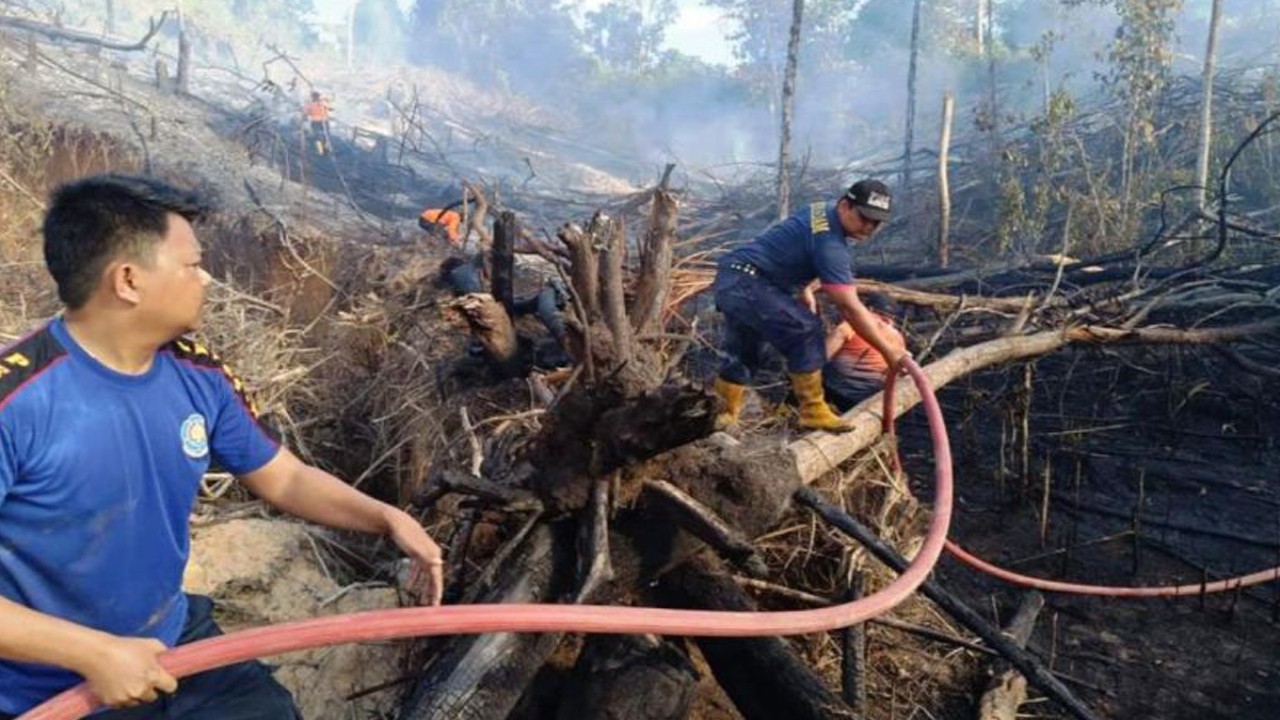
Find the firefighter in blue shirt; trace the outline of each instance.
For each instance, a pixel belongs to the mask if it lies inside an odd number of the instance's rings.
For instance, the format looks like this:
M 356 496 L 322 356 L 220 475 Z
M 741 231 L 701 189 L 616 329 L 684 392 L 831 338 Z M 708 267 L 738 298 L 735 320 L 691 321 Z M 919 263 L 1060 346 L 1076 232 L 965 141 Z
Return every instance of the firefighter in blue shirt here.
M 12 718 L 83 680 L 104 704 L 122 709 L 96 718 L 212 720 L 278 720 L 298 717 L 291 698 L 260 662 L 241 663 L 176 680 L 157 660 L 166 648 L 219 634 L 209 599 L 182 593 L 181 582 L 189 551 L 189 517 L 202 476 L 214 461 L 265 501 L 285 512 L 333 527 L 384 534 L 412 559 L 424 602 L 439 603 L 442 580 L 441 550 L 414 518 L 299 460 L 261 425 L 240 381 L 207 349 L 183 335 L 197 329 L 209 275 L 202 267 L 202 250 L 191 224 L 204 210 L 199 197 L 149 178 L 104 174 L 61 186 L 52 199 L 43 227 L 45 259 L 66 312 L 0 352 L 0 718 Z
M 883 183 L 867 178 L 854 184 L 836 202 L 817 202 L 773 226 L 757 238 L 725 255 L 719 262 L 713 291 L 718 309 L 725 315 L 725 333 L 722 345 L 724 359 L 713 389 L 724 404 L 716 425 L 723 427 L 736 424 L 753 371 L 758 367 L 760 344 L 767 341 L 786 358 L 794 393 L 798 400 L 801 426 L 837 432 L 850 428 L 825 402 L 822 379 L 825 352 L 823 323 L 816 312 L 815 289 L 820 287 L 855 331 L 888 360 L 892 372 L 909 353 L 886 342 L 873 315 L 861 304 L 856 291 L 847 239 L 862 242 L 868 240 L 891 215 L 891 193 Z

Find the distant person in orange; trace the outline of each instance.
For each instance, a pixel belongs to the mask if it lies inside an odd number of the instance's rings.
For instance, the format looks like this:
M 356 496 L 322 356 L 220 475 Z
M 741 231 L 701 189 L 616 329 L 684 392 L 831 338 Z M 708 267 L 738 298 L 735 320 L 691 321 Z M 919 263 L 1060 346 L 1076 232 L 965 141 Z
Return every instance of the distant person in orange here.
M 874 394 L 882 390 L 889 364 L 882 355 L 855 331 L 848 322 L 841 322 L 827 334 L 825 343 L 827 363 L 823 370 L 824 385 L 827 399 L 842 413 Z M 877 296 L 863 296 L 863 303 L 875 318 L 882 338 L 894 351 L 906 351 L 906 343 L 902 334 L 895 326 L 886 306 Z
M 420 214 L 418 222 L 420 228 L 432 235 L 446 239 L 453 247 L 461 247 L 462 243 L 461 228 L 462 217 L 457 211 L 450 209 L 427 208 Z
M 328 101 L 324 99 L 318 91 L 312 91 L 310 101 L 304 104 L 304 114 L 306 119 L 310 124 L 310 131 L 317 154 L 323 155 L 328 151 L 329 143 L 329 118 L 331 107 Z

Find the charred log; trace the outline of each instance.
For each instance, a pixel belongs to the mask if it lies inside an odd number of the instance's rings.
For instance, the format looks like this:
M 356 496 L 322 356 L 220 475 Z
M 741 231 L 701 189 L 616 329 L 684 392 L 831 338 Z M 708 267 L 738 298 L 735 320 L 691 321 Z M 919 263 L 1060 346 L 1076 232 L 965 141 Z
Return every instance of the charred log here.
M 530 464 L 544 470 L 536 479 L 534 488 L 551 507 L 574 508 L 585 505 L 595 478 L 685 444 L 711 433 L 716 411 L 715 402 L 702 391 L 689 387 L 662 386 L 632 397 L 609 387 L 597 387 L 595 392 L 584 391 L 574 392 L 562 400 L 536 442 L 537 448 L 530 457 Z
M 434 656 L 418 683 L 416 690 L 403 707 L 399 720 L 444 720 L 450 718 L 506 718 L 563 637 L 558 633 L 492 633 L 487 635 L 454 637 L 447 640 L 446 648 Z M 564 537 L 564 529 L 539 524 L 523 537 L 517 549 L 504 558 L 491 586 L 477 585 L 478 594 L 467 597 L 466 602 L 512 603 L 554 602 L 568 591 L 571 577 L 559 569 L 573 566 L 567 559 L 571 552 L 572 539 Z
M 698 678 L 697 671 L 683 651 L 673 644 L 651 636 L 593 636 L 587 640 L 570 680 L 570 694 L 558 711 L 557 720 L 613 720 L 622 718 L 641 720 L 683 720 L 688 717 Z
M 790 720 L 829 720 L 835 718 L 856 719 L 854 711 L 815 674 L 782 638 L 698 638 L 697 643 L 718 681 L 746 720 L 773 720 L 786 717 Z M 687 563 L 662 579 L 661 592 L 665 600 L 678 607 L 739 611 L 753 611 L 757 609 L 754 602 L 731 578 L 710 562 L 701 559 Z
M 979 636 L 991 647 L 999 652 L 1034 685 L 1047 696 L 1055 700 L 1079 720 L 1099 720 L 1098 716 L 1078 699 L 1039 659 L 1021 647 L 934 579 L 927 579 L 920 587 L 920 592 L 933 601 L 959 623 Z M 859 542 L 881 561 L 898 572 L 904 571 L 909 563 L 893 548 L 876 537 L 870 529 L 825 501 L 818 493 L 809 488 L 803 488 L 796 493 L 797 501 L 814 510 L 826 521 Z
M 514 281 L 514 258 L 516 241 L 519 230 L 514 212 L 502 212 L 494 227 L 494 239 L 491 254 L 491 288 L 493 296 L 504 307 L 508 314 L 512 314 L 515 300 Z

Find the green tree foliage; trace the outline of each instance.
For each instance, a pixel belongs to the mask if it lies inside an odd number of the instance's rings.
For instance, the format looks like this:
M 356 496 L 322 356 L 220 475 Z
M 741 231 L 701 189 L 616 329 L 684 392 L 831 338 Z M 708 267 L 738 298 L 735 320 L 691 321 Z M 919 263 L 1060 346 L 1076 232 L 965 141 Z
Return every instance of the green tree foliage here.
M 570 87 L 585 77 L 590 65 L 579 29 L 563 0 L 416 0 L 409 24 L 412 29 L 408 50 L 409 60 L 463 73 L 476 80 L 534 94 L 529 89 L 555 86 Z
M 584 34 L 588 45 L 600 61 L 608 68 L 625 71 L 641 71 L 655 67 L 663 57 L 661 49 L 668 28 L 677 16 L 676 0 L 613 0 L 585 14 Z
M 1176 14 L 1181 8 L 1182 0 L 1114 0 L 1120 23 L 1108 53 L 1111 69 L 1103 82 L 1122 103 L 1123 142 L 1120 160 L 1120 200 L 1124 235 L 1131 235 L 1138 226 L 1138 206 L 1146 201 L 1145 195 L 1153 182 L 1160 182 L 1141 166 L 1142 159 L 1152 157 L 1156 141 L 1155 132 L 1156 101 L 1168 81 Z
M 267 43 L 290 48 L 307 47 L 316 41 L 316 35 L 305 19 L 314 11 L 313 0 L 184 0 L 181 4 L 188 29 L 192 34 L 198 52 L 205 51 L 219 41 L 233 45 L 240 60 L 245 63 Z M 166 10 L 172 12 L 177 4 L 172 0 L 132 0 L 121 2 L 117 0 L 115 7 L 116 33 L 126 35 L 145 29 L 149 19 L 157 18 Z M 100 26 L 105 19 L 106 5 L 102 0 L 82 0 L 74 5 L 85 16 L 77 23 L 87 27 Z M 163 31 L 167 36 L 176 34 L 176 29 L 171 25 Z

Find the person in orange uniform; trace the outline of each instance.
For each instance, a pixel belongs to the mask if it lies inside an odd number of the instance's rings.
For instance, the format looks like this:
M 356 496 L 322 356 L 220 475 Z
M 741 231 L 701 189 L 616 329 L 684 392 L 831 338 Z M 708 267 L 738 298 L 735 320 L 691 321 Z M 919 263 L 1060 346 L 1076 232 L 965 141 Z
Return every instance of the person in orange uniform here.
M 318 91 L 312 91 L 310 101 L 304 104 L 304 114 L 306 119 L 310 124 L 310 130 L 317 154 L 324 155 L 329 149 L 329 117 L 331 110 L 329 103 L 321 95 Z
M 442 235 L 453 247 L 461 247 L 461 215 L 453 209 L 428 208 L 423 211 L 419 217 L 418 223 L 420 228 L 429 233 L 438 236 Z
M 827 362 L 822 374 L 827 399 L 842 413 L 874 394 L 882 390 L 889 364 L 881 353 L 854 330 L 848 322 L 839 322 L 826 336 L 826 352 Z M 896 354 L 906 352 L 906 343 L 903 335 L 895 326 L 892 318 L 875 296 L 867 296 L 864 301 L 875 320 L 880 336 Z

